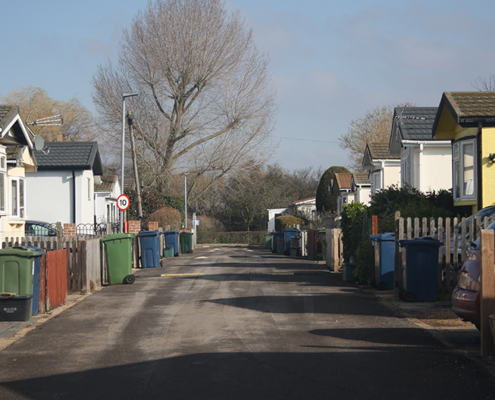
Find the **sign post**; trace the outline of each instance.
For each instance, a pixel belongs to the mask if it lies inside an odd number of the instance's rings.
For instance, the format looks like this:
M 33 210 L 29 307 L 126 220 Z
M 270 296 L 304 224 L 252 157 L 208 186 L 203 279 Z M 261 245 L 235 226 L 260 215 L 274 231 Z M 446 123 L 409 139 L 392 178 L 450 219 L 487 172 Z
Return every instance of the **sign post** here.
M 129 209 L 130 204 L 130 200 L 128 196 L 124 194 L 121 194 L 117 199 L 117 206 L 118 208 L 121 212 L 121 225 L 120 223 L 121 229 L 121 233 L 125 232 L 124 231 L 124 227 L 123 221 L 125 213 L 124 212 Z M 128 230 L 126 229 L 125 229 L 126 232 Z

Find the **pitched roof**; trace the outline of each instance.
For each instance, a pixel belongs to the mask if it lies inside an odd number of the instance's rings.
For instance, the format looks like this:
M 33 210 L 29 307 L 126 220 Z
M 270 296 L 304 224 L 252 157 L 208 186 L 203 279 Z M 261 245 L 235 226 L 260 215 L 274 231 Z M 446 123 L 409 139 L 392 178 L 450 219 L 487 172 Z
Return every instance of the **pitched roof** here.
M 400 159 L 401 157 L 399 153 L 399 155 L 395 154 L 390 154 L 388 150 L 389 146 L 389 143 L 382 143 L 378 142 L 376 143 L 368 143 L 368 146 L 370 153 L 372 159 Z
M 116 183 L 118 178 L 117 175 L 102 175 L 101 177 L 100 175 L 101 183 L 99 184 L 94 183 L 94 191 L 97 192 L 112 192 Z
M 34 151 L 38 166 L 38 170 L 93 170 L 94 175 L 103 175 L 102 165 L 97 142 L 45 142 L 45 147 L 50 151 Z
M 364 172 L 360 173 L 353 173 L 353 179 L 355 184 L 358 185 L 370 185 L 369 176 L 368 172 Z
M 495 126 L 495 92 L 483 92 L 477 91 L 475 92 L 444 92 L 438 108 L 435 120 L 432 129 L 432 135 L 435 134 L 442 112 L 445 106 L 449 110 L 457 124 L 463 127 L 477 127 L 478 123 L 482 122 L 484 126 Z
M 4 105 L 0 105 L 0 144 L 8 146 L 9 145 L 20 145 L 32 148 L 31 138 L 30 138 L 26 127 L 20 116 L 19 107 L 14 105 Z
M 397 128 L 400 134 L 401 140 L 435 140 L 432 136 L 432 128 L 438 108 L 439 107 L 396 107 L 394 110 L 394 128 Z
M 335 177 L 337 185 L 338 185 L 339 189 L 350 189 L 351 187 L 352 177 L 353 173 L 335 173 Z

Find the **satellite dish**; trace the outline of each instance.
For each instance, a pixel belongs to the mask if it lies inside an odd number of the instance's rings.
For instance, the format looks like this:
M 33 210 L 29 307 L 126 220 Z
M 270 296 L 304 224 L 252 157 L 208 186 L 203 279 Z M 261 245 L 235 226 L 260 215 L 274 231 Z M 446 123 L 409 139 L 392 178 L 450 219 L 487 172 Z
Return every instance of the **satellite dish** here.
M 34 138 L 34 147 L 36 151 L 42 151 L 44 147 L 44 140 L 41 136 L 37 135 L 35 135 Z

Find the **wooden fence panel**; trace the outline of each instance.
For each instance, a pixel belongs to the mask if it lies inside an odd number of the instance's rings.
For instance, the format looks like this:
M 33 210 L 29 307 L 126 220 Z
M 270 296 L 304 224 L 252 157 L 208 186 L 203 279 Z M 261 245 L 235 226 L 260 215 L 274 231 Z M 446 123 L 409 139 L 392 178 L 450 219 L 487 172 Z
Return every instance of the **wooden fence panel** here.
M 46 310 L 49 311 L 66 303 L 68 286 L 67 281 L 67 249 L 47 251 L 47 278 L 46 301 Z

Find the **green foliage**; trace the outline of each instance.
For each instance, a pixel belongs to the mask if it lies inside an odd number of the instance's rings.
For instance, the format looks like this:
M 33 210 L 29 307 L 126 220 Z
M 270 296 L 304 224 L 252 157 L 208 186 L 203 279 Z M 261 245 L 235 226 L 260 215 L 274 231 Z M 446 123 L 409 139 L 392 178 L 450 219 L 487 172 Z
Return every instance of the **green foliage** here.
M 372 279 L 373 257 L 373 250 L 371 240 L 368 238 L 371 233 L 371 227 L 369 227 L 369 230 L 364 228 L 363 232 L 365 232 L 362 237 L 360 242 L 357 248 L 356 257 L 356 266 L 354 270 L 354 276 L 362 283 L 370 284 Z
M 149 219 L 150 215 L 156 211 L 168 206 L 178 211 L 181 216 L 181 221 L 184 221 L 184 202 L 182 198 L 174 196 L 171 196 L 160 193 L 153 194 L 145 190 L 141 190 L 141 196 L 143 213 L 143 217 L 145 220 Z M 134 219 L 138 219 L 138 211 L 137 192 L 132 189 L 126 189 L 125 194 L 130 198 L 129 216 Z
M 157 196 L 143 190 L 141 193 L 141 197 L 143 214 L 143 217 L 146 221 L 152 213 L 166 206 L 165 202 Z M 129 197 L 130 201 L 130 205 L 128 210 L 130 219 L 138 219 L 138 207 L 137 194 L 135 190 L 131 189 L 126 189 L 125 194 Z
M 184 199 L 180 197 L 168 195 L 161 193 L 157 193 L 156 196 L 163 201 L 166 205 L 175 209 L 180 212 L 182 221 L 184 221 L 185 213 L 185 208 Z
M 279 232 L 281 232 L 285 229 L 287 229 L 294 225 L 303 225 L 304 221 L 300 218 L 291 215 L 287 215 L 285 216 L 281 216 L 276 218 L 275 221 L 275 230 Z
M 338 166 L 333 166 L 328 168 L 322 176 L 319 183 L 316 194 L 316 205 L 317 211 L 322 212 L 335 212 L 337 209 L 337 196 L 331 194 L 330 189 L 331 182 L 335 177 L 335 173 L 349 173 L 350 171 L 344 167 Z
M 393 185 L 388 188 L 375 193 L 372 197 L 369 208 L 369 215 L 378 215 L 379 227 L 380 232 L 394 232 L 394 220 L 396 211 L 400 211 L 401 217 L 408 218 L 422 217 L 433 218 L 441 218 L 454 217 L 453 200 L 451 191 L 442 190 L 438 192 L 432 191 L 423 193 L 410 186 L 400 187 Z
M 359 202 L 355 202 L 346 206 L 341 214 L 342 218 L 341 222 L 341 226 L 343 238 L 343 251 L 344 261 L 348 262 L 350 257 L 352 256 L 356 257 L 357 250 L 362 239 L 363 231 L 363 218 L 364 214 L 367 209 L 367 206 Z

